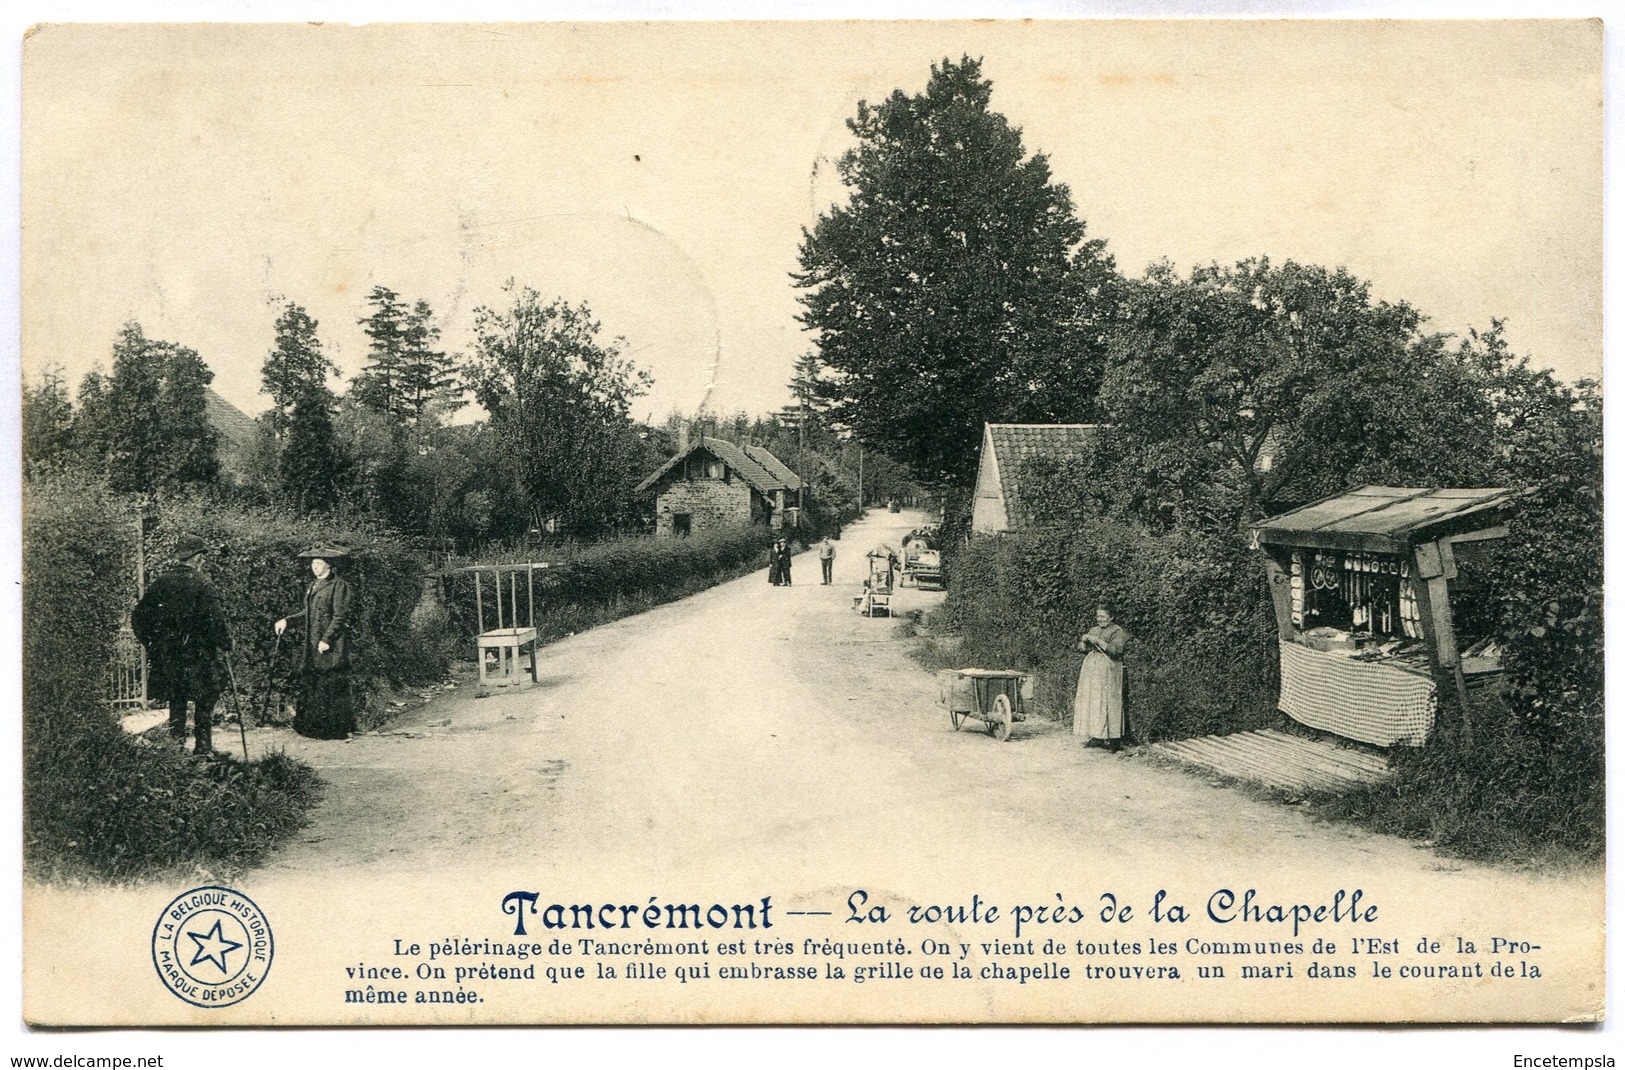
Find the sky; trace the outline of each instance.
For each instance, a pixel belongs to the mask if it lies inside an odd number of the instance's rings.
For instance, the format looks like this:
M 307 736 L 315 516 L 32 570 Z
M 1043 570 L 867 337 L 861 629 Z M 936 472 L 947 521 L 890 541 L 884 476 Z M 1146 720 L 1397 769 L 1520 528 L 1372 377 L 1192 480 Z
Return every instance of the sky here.
M 1429 316 L 1428 328 L 1458 333 L 1504 317 L 1514 348 L 1567 379 L 1600 374 L 1602 343 L 1602 46 L 1595 22 L 916 22 L 44 27 L 26 42 L 23 63 L 23 355 L 25 375 L 56 364 L 73 384 L 109 354 L 122 321 L 200 351 L 222 395 L 252 414 L 265 408 L 258 375 L 283 304 L 304 305 L 346 378 L 366 363 L 365 295 L 378 284 L 434 307 L 447 349 L 468 352 L 475 308 L 502 305 L 506 279 L 588 306 L 656 383 L 634 412 L 659 419 L 672 409 L 762 413 L 786 404 L 794 359 L 810 350 L 791 278 L 802 233 L 843 194 L 833 164 L 853 142 L 845 124 L 860 100 L 922 90 L 934 61 L 981 56 L 994 103 L 1070 189 L 1079 214 L 1131 276 L 1163 257 L 1181 268 L 1260 255 L 1350 268 L 1384 299 L 1408 301 Z

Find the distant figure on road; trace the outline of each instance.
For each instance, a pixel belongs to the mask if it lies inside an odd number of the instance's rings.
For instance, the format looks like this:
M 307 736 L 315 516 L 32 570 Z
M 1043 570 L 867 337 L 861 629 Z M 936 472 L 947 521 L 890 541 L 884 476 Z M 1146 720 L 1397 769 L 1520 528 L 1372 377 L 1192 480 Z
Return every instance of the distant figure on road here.
M 820 562 L 822 573 L 822 585 L 830 585 L 832 581 L 832 571 L 836 550 L 830 538 L 826 536 L 818 545 L 818 558 Z
M 787 586 L 792 585 L 792 550 L 787 539 L 781 536 L 775 545 L 775 556 L 778 563 L 778 567 L 781 584 Z
M 304 609 L 275 622 L 276 635 L 282 635 L 291 622 L 303 621 L 305 634 L 299 666 L 301 688 L 293 729 L 301 735 L 319 739 L 346 739 L 355 729 L 355 715 L 351 692 L 351 655 L 349 635 L 355 598 L 351 584 L 336 571 L 339 565 L 348 558 L 348 548 L 340 546 L 315 546 L 299 555 L 309 561 L 314 580 L 305 594 Z
M 769 569 L 768 578 L 771 585 L 778 586 L 784 584 L 784 579 L 781 554 L 782 539 L 776 539 L 770 547 L 768 552 L 769 562 Z
M 212 752 L 212 711 L 227 683 L 220 656 L 233 646 L 216 591 L 201 569 L 207 547 L 199 537 L 183 533 L 175 544 L 176 565 L 152 583 L 131 613 L 132 629 L 147 650 L 149 658 L 149 697 L 168 700 L 170 734 L 184 748 L 188 702 L 193 703 L 194 754 L 204 757 Z
M 1074 707 L 1074 735 L 1085 737 L 1085 746 L 1093 746 L 1097 740 L 1115 753 L 1128 733 L 1123 704 L 1123 656 L 1129 634 L 1114 621 L 1112 609 L 1102 604 L 1096 610 L 1096 624 L 1079 639 L 1078 649 L 1086 651 L 1077 686 Z

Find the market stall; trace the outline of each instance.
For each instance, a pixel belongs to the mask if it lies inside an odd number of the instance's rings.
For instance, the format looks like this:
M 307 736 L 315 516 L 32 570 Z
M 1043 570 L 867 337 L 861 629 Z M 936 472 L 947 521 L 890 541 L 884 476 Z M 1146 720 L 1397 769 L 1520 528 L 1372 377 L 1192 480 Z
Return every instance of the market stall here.
M 1474 694 L 1497 688 L 1500 678 L 1499 657 L 1492 638 L 1459 637 L 1451 610 L 1452 582 L 1458 579 L 1458 560 L 1471 554 L 1472 545 L 1507 535 L 1502 520 L 1515 493 L 1502 488 L 1449 489 L 1364 486 L 1263 521 L 1253 529 L 1253 545 L 1263 553 L 1278 625 L 1281 656 L 1281 710 L 1305 725 L 1378 746 L 1421 745 L 1433 729 L 1440 694 L 1448 695 L 1470 729 Z

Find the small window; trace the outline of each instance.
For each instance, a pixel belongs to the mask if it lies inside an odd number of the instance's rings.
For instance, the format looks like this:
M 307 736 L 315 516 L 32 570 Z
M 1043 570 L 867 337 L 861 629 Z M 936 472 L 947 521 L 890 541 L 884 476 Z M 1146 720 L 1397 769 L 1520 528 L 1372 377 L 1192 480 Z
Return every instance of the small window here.
M 672 522 L 673 534 L 679 537 L 688 537 L 691 532 L 691 514 L 686 512 L 673 513 Z

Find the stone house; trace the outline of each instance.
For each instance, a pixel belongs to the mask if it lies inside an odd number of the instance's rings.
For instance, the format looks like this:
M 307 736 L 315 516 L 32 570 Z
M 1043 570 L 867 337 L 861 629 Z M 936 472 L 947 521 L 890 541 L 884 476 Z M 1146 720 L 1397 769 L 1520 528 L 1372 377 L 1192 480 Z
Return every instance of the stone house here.
M 793 516 L 794 498 L 802 483 L 793 471 L 767 449 L 702 435 L 694 444 L 679 448 L 678 453 L 639 485 L 637 492 L 655 494 L 656 535 L 685 537 L 691 533 L 750 523 L 765 523 L 776 529 L 785 525 L 787 517 Z

